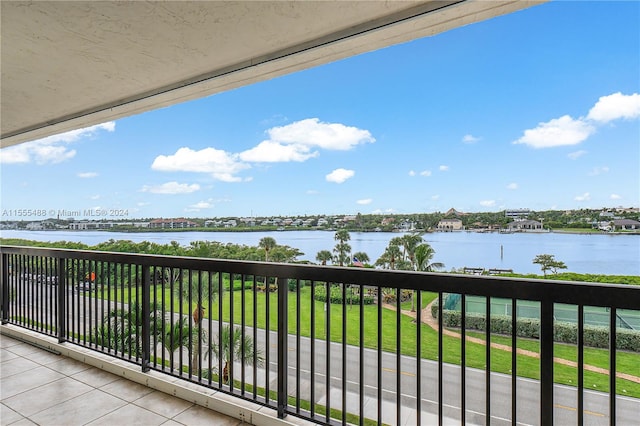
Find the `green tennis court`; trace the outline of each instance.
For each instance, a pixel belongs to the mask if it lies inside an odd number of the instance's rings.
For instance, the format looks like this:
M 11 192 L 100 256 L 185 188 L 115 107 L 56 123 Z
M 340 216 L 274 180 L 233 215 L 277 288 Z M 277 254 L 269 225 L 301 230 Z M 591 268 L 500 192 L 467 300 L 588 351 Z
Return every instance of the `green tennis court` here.
M 609 323 L 609 309 L 602 307 L 594 307 L 586 306 L 584 309 L 584 317 L 585 325 L 602 326 L 608 327 Z M 616 311 L 617 316 L 616 321 L 618 328 L 640 330 L 640 310 L 624 310 L 620 309 Z M 555 321 L 576 323 L 578 318 L 578 309 L 577 305 L 555 304 L 554 311 Z M 535 301 L 522 300 L 518 300 L 516 304 L 517 306 L 517 316 L 520 318 L 540 318 L 540 303 Z M 512 304 L 510 299 L 491 298 L 491 315 L 512 315 Z M 484 314 L 486 301 L 484 297 L 476 296 L 466 296 L 466 309 L 468 313 L 473 313 Z M 450 294 L 445 301 L 445 309 L 460 310 L 461 300 L 460 295 L 454 294 Z

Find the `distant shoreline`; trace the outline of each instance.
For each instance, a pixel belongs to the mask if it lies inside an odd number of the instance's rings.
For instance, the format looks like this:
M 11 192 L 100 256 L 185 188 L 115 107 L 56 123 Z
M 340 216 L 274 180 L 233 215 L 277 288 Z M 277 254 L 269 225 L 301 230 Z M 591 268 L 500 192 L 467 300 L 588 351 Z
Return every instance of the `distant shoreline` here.
M 176 232 L 180 233 L 195 232 L 208 232 L 212 233 L 235 232 L 239 233 L 270 232 L 335 232 L 337 229 L 309 229 L 291 228 L 279 229 L 266 227 L 264 228 L 250 227 L 252 228 L 143 228 L 121 229 L 90 229 L 84 230 L 62 229 L 7 229 L 5 230 L 31 232 L 71 232 L 78 233 L 91 232 L 140 234 L 149 233 L 169 233 Z M 419 232 L 424 234 L 435 233 L 459 233 L 463 232 L 472 233 L 503 234 L 511 234 L 515 233 L 522 234 L 565 234 L 588 235 L 640 235 L 640 230 L 606 232 L 576 229 L 562 229 L 539 231 L 515 231 L 503 232 L 497 231 L 475 230 L 437 231 L 397 231 L 355 230 L 349 229 L 348 232 L 375 233 L 379 232 L 394 233 L 402 233 Z

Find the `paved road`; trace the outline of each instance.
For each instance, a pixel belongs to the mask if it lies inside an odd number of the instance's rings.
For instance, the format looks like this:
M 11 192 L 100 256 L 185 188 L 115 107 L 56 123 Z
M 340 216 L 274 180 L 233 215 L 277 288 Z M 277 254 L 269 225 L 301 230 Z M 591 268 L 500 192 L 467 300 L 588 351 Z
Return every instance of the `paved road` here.
M 478 369 L 466 368 L 466 421 L 471 424 L 485 424 L 485 372 Z M 517 423 L 539 425 L 540 388 L 537 380 L 517 378 Z M 491 372 L 491 424 L 511 424 L 511 376 Z M 460 420 L 461 366 L 443 364 L 443 412 L 446 417 Z M 421 408 L 424 413 L 438 414 L 438 363 L 430 360 L 421 360 Z M 417 382 L 417 362 L 415 358 L 402 356 L 400 372 L 400 402 L 407 415 L 415 415 Z M 577 423 L 577 388 L 560 385 L 554 385 L 555 424 L 568 425 Z M 366 401 L 365 414 L 369 417 L 377 418 L 377 382 L 377 351 L 364 349 L 364 393 Z M 609 394 L 587 390 L 584 394 L 585 425 L 609 425 Z M 396 389 L 397 370 L 395 354 L 383 352 L 382 357 L 382 400 L 393 405 L 392 423 L 395 423 L 395 405 L 398 400 Z M 346 388 L 353 400 L 347 400 L 348 411 L 359 414 L 359 347 L 347 346 L 347 369 Z M 331 407 L 341 409 L 342 369 L 342 344 L 332 343 L 330 349 Z M 322 403 L 326 402 L 326 341 L 316 340 L 315 353 L 316 401 Z M 310 398 L 311 360 L 310 339 L 301 337 L 300 358 L 301 398 Z M 617 408 L 616 423 L 623 425 L 635 424 L 640 412 L 640 399 L 618 396 L 616 400 Z M 289 392 L 294 394 L 296 387 L 296 336 L 289 336 Z M 270 379 L 274 380 L 277 367 L 276 333 L 271 331 Z M 259 345 L 264 345 L 264 331 L 258 334 Z M 259 377 L 258 384 L 264 384 L 264 379 Z

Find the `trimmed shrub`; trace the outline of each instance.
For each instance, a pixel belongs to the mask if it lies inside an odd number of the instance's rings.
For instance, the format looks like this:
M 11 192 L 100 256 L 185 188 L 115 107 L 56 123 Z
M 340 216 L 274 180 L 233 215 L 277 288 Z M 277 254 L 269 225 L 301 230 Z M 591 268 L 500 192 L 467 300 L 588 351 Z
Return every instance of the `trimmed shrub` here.
M 584 325 L 584 342 L 585 346 L 597 348 L 609 348 L 609 331 L 608 327 Z M 640 331 L 617 328 L 616 333 L 616 349 L 621 350 L 640 352 Z M 554 342 L 577 344 L 578 327 L 576 323 L 556 322 L 554 326 Z M 540 320 L 528 318 L 518 318 L 516 322 L 516 336 L 525 338 L 540 339 Z M 491 333 L 506 335 L 512 335 L 512 317 L 503 315 L 491 315 Z M 483 314 L 467 313 L 465 324 L 466 329 L 482 331 L 486 330 L 486 322 Z M 449 328 L 461 328 L 461 311 L 443 310 L 443 326 Z M 432 308 L 432 315 L 437 318 L 438 308 Z
M 288 287 L 289 291 L 293 292 L 297 290 L 298 284 L 298 280 L 294 279 L 288 279 Z M 305 282 L 304 280 L 300 280 L 300 288 L 302 288 L 305 286 Z
M 360 294 L 354 294 L 352 288 L 347 288 L 344 299 L 343 298 L 342 288 L 339 286 L 331 286 L 330 290 L 329 301 L 332 304 L 343 304 L 343 303 L 355 305 L 360 304 Z M 314 299 L 321 302 L 327 302 L 326 286 L 316 286 L 314 294 Z M 369 305 L 374 303 L 374 297 L 365 295 L 362 299 L 362 303 L 365 305 Z

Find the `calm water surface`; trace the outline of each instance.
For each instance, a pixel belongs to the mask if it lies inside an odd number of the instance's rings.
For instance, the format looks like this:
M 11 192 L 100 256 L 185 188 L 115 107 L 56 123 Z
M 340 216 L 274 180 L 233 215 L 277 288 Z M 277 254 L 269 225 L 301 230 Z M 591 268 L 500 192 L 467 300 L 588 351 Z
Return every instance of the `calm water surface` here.
M 628 275 L 640 275 L 640 235 L 580 234 L 546 233 L 535 234 L 521 233 L 506 234 L 465 232 L 429 233 L 422 236 L 435 250 L 434 262 L 444 263 L 446 272 L 454 268 L 473 267 L 511 269 L 519 273 L 540 273 L 539 266 L 531 263 L 537 254 L 551 254 L 568 266 L 567 271 L 581 273 Z M 6 238 L 18 238 L 41 241 L 73 241 L 93 245 L 112 239 L 117 240 L 122 239 L 136 242 L 149 241 L 164 244 L 174 241 L 187 246 L 191 241 L 206 240 L 248 245 L 257 245 L 261 238 L 268 236 L 273 237 L 278 244 L 297 248 L 305 254 L 298 259 L 314 261 L 318 250 L 332 250 L 335 245 L 334 231 L 228 232 L 162 232 L 132 233 L 93 231 L 28 231 L 2 230 L 0 236 Z M 353 252 L 361 251 L 367 253 L 373 263 L 384 251 L 390 239 L 403 234 L 379 232 L 363 233 L 352 232 L 350 243 Z

